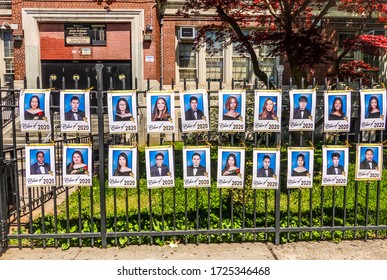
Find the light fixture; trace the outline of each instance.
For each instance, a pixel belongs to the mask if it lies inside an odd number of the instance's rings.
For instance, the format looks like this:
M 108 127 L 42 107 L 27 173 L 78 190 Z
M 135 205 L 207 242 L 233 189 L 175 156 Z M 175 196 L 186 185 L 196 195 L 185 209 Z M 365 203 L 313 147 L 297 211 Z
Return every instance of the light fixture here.
M 278 82 L 277 86 L 278 88 L 282 88 L 283 79 L 284 65 L 281 65 L 279 64 L 277 65 L 276 66 L 277 73 L 278 77 Z
M 14 30 L 18 29 L 18 24 L 11 24 L 7 22 L 3 22 L 1 26 L 0 27 L 1 30 L 5 30 L 9 29 Z
M 23 39 L 23 35 L 19 34 L 17 34 L 13 35 L 14 42 L 15 41 L 22 41 Z

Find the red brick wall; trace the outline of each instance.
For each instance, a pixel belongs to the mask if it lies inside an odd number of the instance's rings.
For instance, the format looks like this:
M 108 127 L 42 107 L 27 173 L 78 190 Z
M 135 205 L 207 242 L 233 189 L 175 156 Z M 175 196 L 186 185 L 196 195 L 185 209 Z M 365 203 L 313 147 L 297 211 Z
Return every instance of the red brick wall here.
M 131 44 L 130 39 L 130 23 L 111 24 L 107 24 L 106 28 L 107 28 L 106 36 L 107 42 L 106 46 L 65 46 L 64 29 L 64 23 L 46 23 L 44 24 L 39 24 L 40 36 L 40 54 L 42 60 L 123 60 L 129 60 L 131 56 L 130 48 Z M 81 48 L 91 48 L 91 55 L 81 55 Z

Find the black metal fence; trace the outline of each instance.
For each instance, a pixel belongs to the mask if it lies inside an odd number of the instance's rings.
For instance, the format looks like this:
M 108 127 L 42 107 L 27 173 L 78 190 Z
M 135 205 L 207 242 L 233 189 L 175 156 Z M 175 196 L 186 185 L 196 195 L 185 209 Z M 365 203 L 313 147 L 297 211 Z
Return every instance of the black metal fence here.
M 0 236 L 2 249 L 12 246 L 24 247 L 44 246 L 66 247 L 73 246 L 102 246 L 170 242 L 193 242 L 197 243 L 245 241 L 270 241 L 276 243 L 298 240 L 361 238 L 367 239 L 385 236 L 387 228 L 387 194 L 384 181 L 372 182 L 354 182 L 354 168 L 350 168 L 348 186 L 325 187 L 318 184 L 321 164 L 318 159 L 322 145 L 330 143 L 339 144 L 355 144 L 361 142 L 384 142 L 384 130 L 363 136 L 359 129 L 359 90 L 352 90 L 353 111 L 351 132 L 325 135 L 320 128 L 323 117 L 323 91 L 327 85 L 318 90 L 316 132 L 302 134 L 288 133 L 286 129 L 287 118 L 282 119 L 284 130 L 280 133 L 254 133 L 251 124 L 244 133 L 217 133 L 216 128 L 216 118 L 211 118 L 211 130 L 207 133 L 182 134 L 180 136 L 160 134 L 158 144 L 175 144 L 176 187 L 166 189 L 147 189 L 145 182 L 145 155 L 139 147 L 139 167 L 140 177 L 137 189 L 108 189 L 105 182 L 108 144 L 136 145 L 139 141 L 139 134 L 112 136 L 105 131 L 104 122 L 107 116 L 106 92 L 102 90 L 102 65 L 97 65 L 98 89 L 92 93 L 91 111 L 96 121 L 90 134 L 84 137 L 76 136 L 72 138 L 59 134 L 55 120 L 59 106 L 56 102 L 58 90 L 51 90 L 51 107 L 52 131 L 49 137 L 45 139 L 40 135 L 23 134 L 20 140 L 16 131 L 18 90 L 8 91 L 1 104 L 2 112 L 0 121 L 3 125 L 0 135 L 0 204 Z M 286 159 L 286 146 L 314 146 L 316 151 L 315 174 L 315 186 L 310 189 L 287 189 L 285 184 L 286 172 L 286 160 L 282 160 L 279 190 L 260 190 L 251 188 L 251 178 L 246 177 L 244 189 L 218 189 L 214 187 L 198 189 L 182 188 L 182 154 L 179 142 L 189 145 L 211 144 L 212 150 L 212 171 L 216 170 L 216 158 L 215 153 L 217 145 L 230 146 L 244 145 L 246 149 L 246 175 L 251 168 L 252 147 L 272 147 L 278 142 L 282 142 L 281 159 Z M 92 187 L 64 187 L 60 184 L 62 174 L 58 171 L 57 186 L 30 188 L 25 188 L 25 159 L 24 148 L 18 144 L 41 143 L 48 140 L 56 144 L 56 165 L 61 167 L 63 143 L 93 142 L 94 182 Z M 216 115 L 217 105 L 217 91 L 210 91 L 210 116 Z M 283 91 L 283 117 L 289 111 L 288 90 L 292 87 L 291 83 Z M 4 146 L 6 126 L 12 126 L 12 146 Z M 140 100 L 144 100 L 146 91 L 137 91 Z M 146 110 L 146 106 L 139 102 L 138 107 L 139 112 Z M 5 116 L 10 111 L 10 123 L 4 122 Z M 253 96 L 253 89 L 248 89 L 247 95 Z M 354 163 L 354 153 L 350 154 L 350 162 Z M 151 144 L 148 136 L 146 144 Z M 211 177 L 216 178 L 215 171 Z

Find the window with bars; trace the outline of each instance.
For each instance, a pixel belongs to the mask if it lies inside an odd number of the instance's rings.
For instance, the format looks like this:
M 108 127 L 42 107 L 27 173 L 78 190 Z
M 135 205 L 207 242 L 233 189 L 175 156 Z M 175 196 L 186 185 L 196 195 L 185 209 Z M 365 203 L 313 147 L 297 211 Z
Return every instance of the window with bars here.
M 180 42 L 179 47 L 178 55 L 179 71 L 179 79 L 182 83 L 186 78 L 186 81 L 195 81 L 196 77 L 197 77 L 196 66 L 197 55 L 195 51 L 193 49 L 193 43 Z

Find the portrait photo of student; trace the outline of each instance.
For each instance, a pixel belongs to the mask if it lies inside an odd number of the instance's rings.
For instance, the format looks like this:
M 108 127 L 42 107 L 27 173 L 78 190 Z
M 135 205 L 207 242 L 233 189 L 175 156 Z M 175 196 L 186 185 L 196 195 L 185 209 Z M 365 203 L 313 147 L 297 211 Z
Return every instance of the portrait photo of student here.
M 19 102 L 20 118 L 21 132 L 35 132 L 49 131 L 51 130 L 50 113 L 49 105 L 50 91 L 48 90 L 22 90 L 20 93 Z
M 306 164 L 305 154 L 303 153 L 299 153 L 296 155 L 296 159 L 292 161 L 293 167 L 292 171 L 291 176 L 307 176 L 309 173 L 309 164 Z
M 361 112 L 361 117 L 360 130 L 384 130 L 385 126 L 386 104 L 386 90 L 376 89 L 378 90 L 361 90 L 360 95 L 362 107 Z
M 198 97 L 192 94 L 189 100 L 189 109 L 186 110 L 184 114 L 185 116 L 185 120 L 187 121 L 200 120 L 203 118 L 204 114 L 204 112 L 198 107 L 199 103 Z M 202 106 L 199 107 L 203 108 Z
M 244 131 L 245 127 L 245 91 L 219 91 L 219 116 L 218 131 Z
M 375 180 L 381 180 L 383 161 L 383 144 L 366 144 L 357 144 L 356 149 L 357 154 L 356 155 L 356 173 L 355 180 L 368 180 L 366 179 Z
M 149 92 L 147 95 L 147 118 L 148 116 L 147 125 L 147 133 L 158 132 L 175 132 L 174 119 L 174 115 L 175 109 L 173 92 L 165 91 L 159 92 Z
M 55 173 L 55 149 L 53 144 L 28 144 L 25 146 L 26 154 L 26 186 L 51 186 L 56 184 Z
M 278 90 L 264 91 L 259 91 L 255 91 L 255 96 L 254 131 L 266 131 L 281 132 L 281 99 L 281 94 Z
M 157 146 L 155 147 L 146 147 L 146 162 L 147 180 L 147 184 L 148 188 L 157 187 L 170 187 L 174 186 L 174 172 L 173 155 L 173 151 L 172 146 Z
M 351 91 L 346 91 L 342 90 L 340 91 L 329 91 L 325 92 L 324 97 L 324 132 L 348 132 L 350 129 L 351 103 Z
M 170 108 L 168 105 L 169 102 L 167 102 L 168 97 L 163 97 L 161 96 L 156 99 L 155 100 L 155 101 L 151 103 L 154 104 L 152 108 L 151 121 L 168 121 L 171 117 Z
M 90 145 L 80 144 L 67 144 L 63 146 L 63 184 L 66 186 L 82 185 L 83 186 L 92 186 L 92 151 Z
M 349 160 L 348 155 L 349 157 L 348 147 L 344 146 L 323 146 L 323 151 L 322 157 L 323 155 L 322 185 L 327 186 L 334 186 L 339 185 L 343 186 L 347 185 L 348 177 L 348 164 Z
M 66 174 L 70 175 L 87 174 L 88 172 L 88 149 L 84 149 L 69 148 L 68 150 L 68 154 L 66 154 L 71 156 L 67 157 Z
M 302 90 L 292 90 L 289 92 L 290 98 L 290 110 L 291 114 L 290 115 L 289 130 L 303 130 L 310 131 L 314 130 L 314 123 L 316 95 L 314 90 L 308 90 L 310 91 Z
M 150 173 L 152 177 L 167 176 L 170 171 L 168 165 L 168 157 L 165 165 L 165 162 L 164 164 L 165 158 L 165 151 L 163 152 L 159 152 L 154 155 L 154 161 L 155 161 L 153 165 L 151 165 L 150 169 Z
M 114 100 L 114 97 L 113 99 L 113 103 L 116 103 L 114 118 L 115 121 L 131 121 L 133 115 L 131 112 L 131 98 L 129 97 L 127 98 L 121 97 L 117 100 Z
M 295 187 L 312 187 L 313 173 L 313 167 L 314 153 L 312 148 L 292 148 L 288 147 L 288 177 L 287 184 L 288 188 Z
M 194 147 L 184 147 L 183 152 L 184 179 L 184 187 L 206 187 L 210 186 L 210 161 L 209 154 L 210 156 L 210 151 L 209 147 L 205 146 L 198 146 Z M 199 181 L 195 180 L 199 177 Z
M 60 95 L 61 113 L 61 132 L 74 132 L 85 133 L 90 132 L 90 110 L 89 106 L 90 100 L 90 91 L 85 91 L 76 90 L 72 91 L 61 91 Z
M 206 167 L 201 164 L 201 154 L 197 152 L 193 152 L 195 153 L 192 153 L 191 160 L 192 164 L 187 166 L 187 176 L 204 176 L 204 175 L 206 172 Z
M 258 162 L 257 177 L 273 177 L 273 176 L 275 173 L 274 169 L 271 166 L 271 161 L 272 163 L 271 156 L 268 154 L 263 154 L 261 160 L 259 157 Z M 275 166 L 275 163 L 272 165 Z M 260 166 L 262 167 L 259 167 Z
M 335 152 L 337 151 L 330 153 L 330 155 L 332 163 L 331 164 L 327 163 L 330 165 L 327 169 L 327 175 L 342 175 L 344 171 L 344 166 L 343 168 L 344 161 L 340 162 L 341 157 L 342 157 L 340 152 Z M 329 154 L 328 155 L 329 157 Z
M 298 97 L 298 108 L 297 106 L 294 110 L 293 117 L 295 119 L 308 119 L 311 115 L 311 111 L 307 108 L 308 104 L 308 99 L 306 95 L 300 95 L 302 96 Z
M 244 166 L 245 150 L 242 148 L 218 148 L 218 187 L 243 187 L 243 180 L 241 180 L 244 176 Z
M 110 145 L 109 148 L 109 167 L 108 173 L 109 177 L 108 184 L 109 187 L 116 187 L 133 188 L 137 186 L 137 151 L 136 147 L 130 146 L 120 146 Z
M 51 171 L 50 161 L 50 157 L 49 150 L 38 150 L 35 155 L 36 159 L 36 160 L 30 167 L 30 174 L 34 175 L 39 174 L 49 174 Z M 31 162 L 33 162 L 32 159 Z
M 108 91 L 108 97 L 109 129 L 110 133 L 137 133 L 137 120 L 136 116 L 137 112 L 136 95 L 136 91 Z
M 279 180 L 278 176 L 279 172 L 279 155 L 280 157 L 279 149 L 275 148 L 254 148 L 253 153 L 253 188 L 270 188 L 274 189 L 279 187 Z
M 44 106 L 44 95 L 40 94 L 35 94 L 30 97 L 26 94 L 27 99 L 29 99 L 28 106 L 24 106 L 26 108 L 24 112 L 25 120 L 41 120 L 45 117 Z
M 132 169 L 131 165 L 132 160 L 132 156 L 131 152 L 126 152 L 122 151 L 117 155 L 119 156 L 116 155 L 116 162 L 114 171 L 113 176 L 128 176 L 132 175 Z M 113 157 L 116 154 L 118 153 L 116 152 L 117 153 L 113 153 Z
M 203 90 L 196 90 L 194 91 L 184 91 L 180 93 L 180 97 L 182 126 L 182 132 L 203 131 L 209 131 L 208 104 L 208 96 L 207 91 Z
M 224 109 L 223 120 L 238 120 L 241 116 L 240 111 L 240 107 L 238 99 L 240 99 L 239 96 L 229 95 L 225 101 L 225 105 Z

